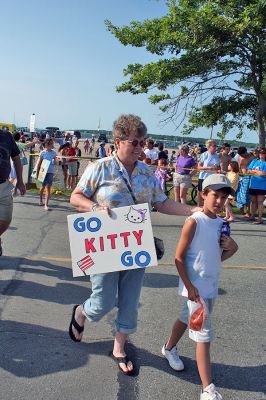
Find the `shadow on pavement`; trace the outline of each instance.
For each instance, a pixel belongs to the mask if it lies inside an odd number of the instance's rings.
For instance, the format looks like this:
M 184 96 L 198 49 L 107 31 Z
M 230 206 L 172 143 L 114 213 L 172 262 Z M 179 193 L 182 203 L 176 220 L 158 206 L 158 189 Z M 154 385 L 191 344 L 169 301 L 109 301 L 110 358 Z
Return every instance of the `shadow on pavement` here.
M 79 368 L 90 363 L 90 355 L 97 355 L 108 356 L 113 344 L 113 340 L 104 340 L 91 343 L 74 343 L 68 338 L 67 333 L 59 330 L 25 323 L 4 320 L 0 324 L 0 330 L 2 337 L 2 341 L 5 345 L 1 346 L 0 355 L 0 367 L 18 377 L 24 377 L 31 378 Z M 136 377 L 128 377 L 119 372 L 113 361 L 108 357 L 109 361 L 106 360 L 106 365 L 111 374 L 117 373 L 120 391 L 125 386 L 131 387 L 130 382 L 140 374 L 143 367 L 150 367 L 174 376 L 179 379 L 195 384 L 201 384 L 197 371 L 196 362 L 186 357 L 182 357 L 185 364 L 185 370 L 178 373 L 172 370 L 164 359 L 160 356 L 153 354 L 142 348 L 137 348 L 132 344 L 128 344 L 126 351 L 129 357 L 136 366 Z M 265 388 L 265 376 L 266 370 L 265 366 L 237 366 L 212 363 L 214 379 L 218 387 L 242 391 L 263 392 Z M 128 398 L 132 399 L 129 389 L 127 392 Z
M 56 373 L 54 372 L 74 370 L 87 364 L 91 354 L 99 354 L 105 356 L 109 353 L 112 348 L 113 342 L 112 340 L 90 343 L 75 343 L 70 340 L 67 333 L 59 330 L 30 324 L 4 320 L 0 322 L 0 331 L 2 338 L 5 342 L 5 346 L 1 346 L 0 355 L 0 367 L 18 377 L 26 377 L 31 378 Z
M 149 272 L 144 275 L 144 278 L 143 287 L 154 288 L 169 288 L 178 287 L 178 285 L 179 279 L 177 275 L 165 274 L 157 273 L 153 273 Z
M 53 209 L 57 211 L 68 211 L 73 213 L 75 211 L 71 205 L 67 206 L 63 205 L 59 202 L 55 200 L 51 199 L 49 202 L 49 206 L 52 212 Z M 43 206 L 40 206 L 39 203 L 34 202 L 20 201 L 19 204 L 28 205 L 36 207 L 40 209 L 41 212 L 43 210 Z M 56 201 L 56 204 L 53 204 L 53 201 Z
M 24 273 L 30 273 L 40 275 L 44 275 L 57 278 L 61 280 L 76 282 L 80 281 L 81 282 L 90 281 L 90 276 L 79 277 L 73 278 L 72 272 L 71 268 L 60 265 L 55 264 L 45 261 L 37 259 L 30 259 L 22 257 L 13 258 L 6 256 L 2 256 L 0 259 L 0 270 L 18 270 Z
M 246 367 L 232 365 L 228 365 L 217 363 L 212 363 L 212 371 L 215 383 L 220 388 L 226 388 L 232 390 L 260 392 L 264 392 L 266 388 L 265 381 L 266 365 L 254 366 L 244 366 Z M 135 353 L 137 355 L 140 366 L 139 371 L 140 374 L 142 367 L 151 367 L 167 374 L 173 375 L 177 378 L 194 384 L 201 384 L 201 382 L 198 374 L 196 361 L 182 356 L 185 366 L 185 370 L 181 372 L 176 372 L 172 370 L 165 359 L 155 354 L 149 353 L 146 349 L 135 348 Z
M 143 283 L 143 287 L 152 288 L 150 289 L 165 288 L 178 288 L 179 282 L 179 277 L 174 275 L 170 274 L 152 273 L 150 272 L 145 274 Z M 226 292 L 223 288 L 219 288 L 218 293 L 219 291 L 219 295 L 223 295 L 227 293 Z
M 233 236 L 246 236 L 250 237 L 253 236 L 266 237 L 266 230 L 258 230 L 260 229 L 252 230 L 243 230 L 237 229 L 236 231 L 235 228 L 232 232 Z
M 49 286 L 34 282 L 13 279 L 12 281 L 1 281 L 1 285 L 3 285 L 5 289 L 2 291 L 2 295 L 16 297 L 20 297 L 39 300 L 61 304 L 79 304 L 83 301 L 90 296 L 91 292 L 90 288 L 69 283 L 58 283 L 54 286 Z

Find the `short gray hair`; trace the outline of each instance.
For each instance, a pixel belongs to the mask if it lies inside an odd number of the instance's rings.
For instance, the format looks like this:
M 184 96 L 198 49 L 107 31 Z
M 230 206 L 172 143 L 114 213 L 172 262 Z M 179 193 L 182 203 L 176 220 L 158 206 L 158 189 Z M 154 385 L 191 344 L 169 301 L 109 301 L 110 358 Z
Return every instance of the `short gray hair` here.
M 113 124 L 113 128 L 112 133 L 114 141 L 118 138 L 122 140 L 126 140 L 130 135 L 132 133 L 133 133 L 138 137 L 143 137 L 147 134 L 147 129 L 146 125 L 142 122 L 140 117 L 132 114 L 122 114 Z

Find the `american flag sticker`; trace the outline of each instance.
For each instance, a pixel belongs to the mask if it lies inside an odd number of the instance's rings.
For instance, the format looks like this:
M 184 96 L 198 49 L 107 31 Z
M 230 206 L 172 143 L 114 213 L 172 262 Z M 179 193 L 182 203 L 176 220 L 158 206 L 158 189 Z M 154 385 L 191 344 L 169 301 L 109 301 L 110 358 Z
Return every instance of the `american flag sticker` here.
M 95 264 L 92 258 L 88 255 L 87 256 L 83 258 L 79 261 L 78 260 L 77 264 L 81 271 L 83 271 L 83 272 L 91 267 Z

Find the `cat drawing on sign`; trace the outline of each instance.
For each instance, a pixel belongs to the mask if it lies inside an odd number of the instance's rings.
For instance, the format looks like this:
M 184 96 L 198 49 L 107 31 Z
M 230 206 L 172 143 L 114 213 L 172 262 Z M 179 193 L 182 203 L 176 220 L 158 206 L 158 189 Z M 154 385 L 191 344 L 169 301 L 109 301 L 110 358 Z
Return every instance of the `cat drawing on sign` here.
M 144 223 L 146 215 L 147 209 L 135 209 L 135 208 L 131 206 L 128 213 L 126 215 L 126 220 L 133 223 Z

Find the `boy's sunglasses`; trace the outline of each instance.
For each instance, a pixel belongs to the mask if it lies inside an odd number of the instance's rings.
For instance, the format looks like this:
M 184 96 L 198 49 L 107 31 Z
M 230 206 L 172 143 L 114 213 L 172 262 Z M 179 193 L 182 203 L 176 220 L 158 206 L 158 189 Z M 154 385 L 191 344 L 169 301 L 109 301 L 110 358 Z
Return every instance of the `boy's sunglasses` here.
M 126 141 L 131 144 L 132 144 L 133 147 L 137 147 L 139 145 L 140 147 L 144 147 L 145 143 L 145 140 L 140 140 L 140 141 L 136 139 L 132 140 L 124 140 Z

